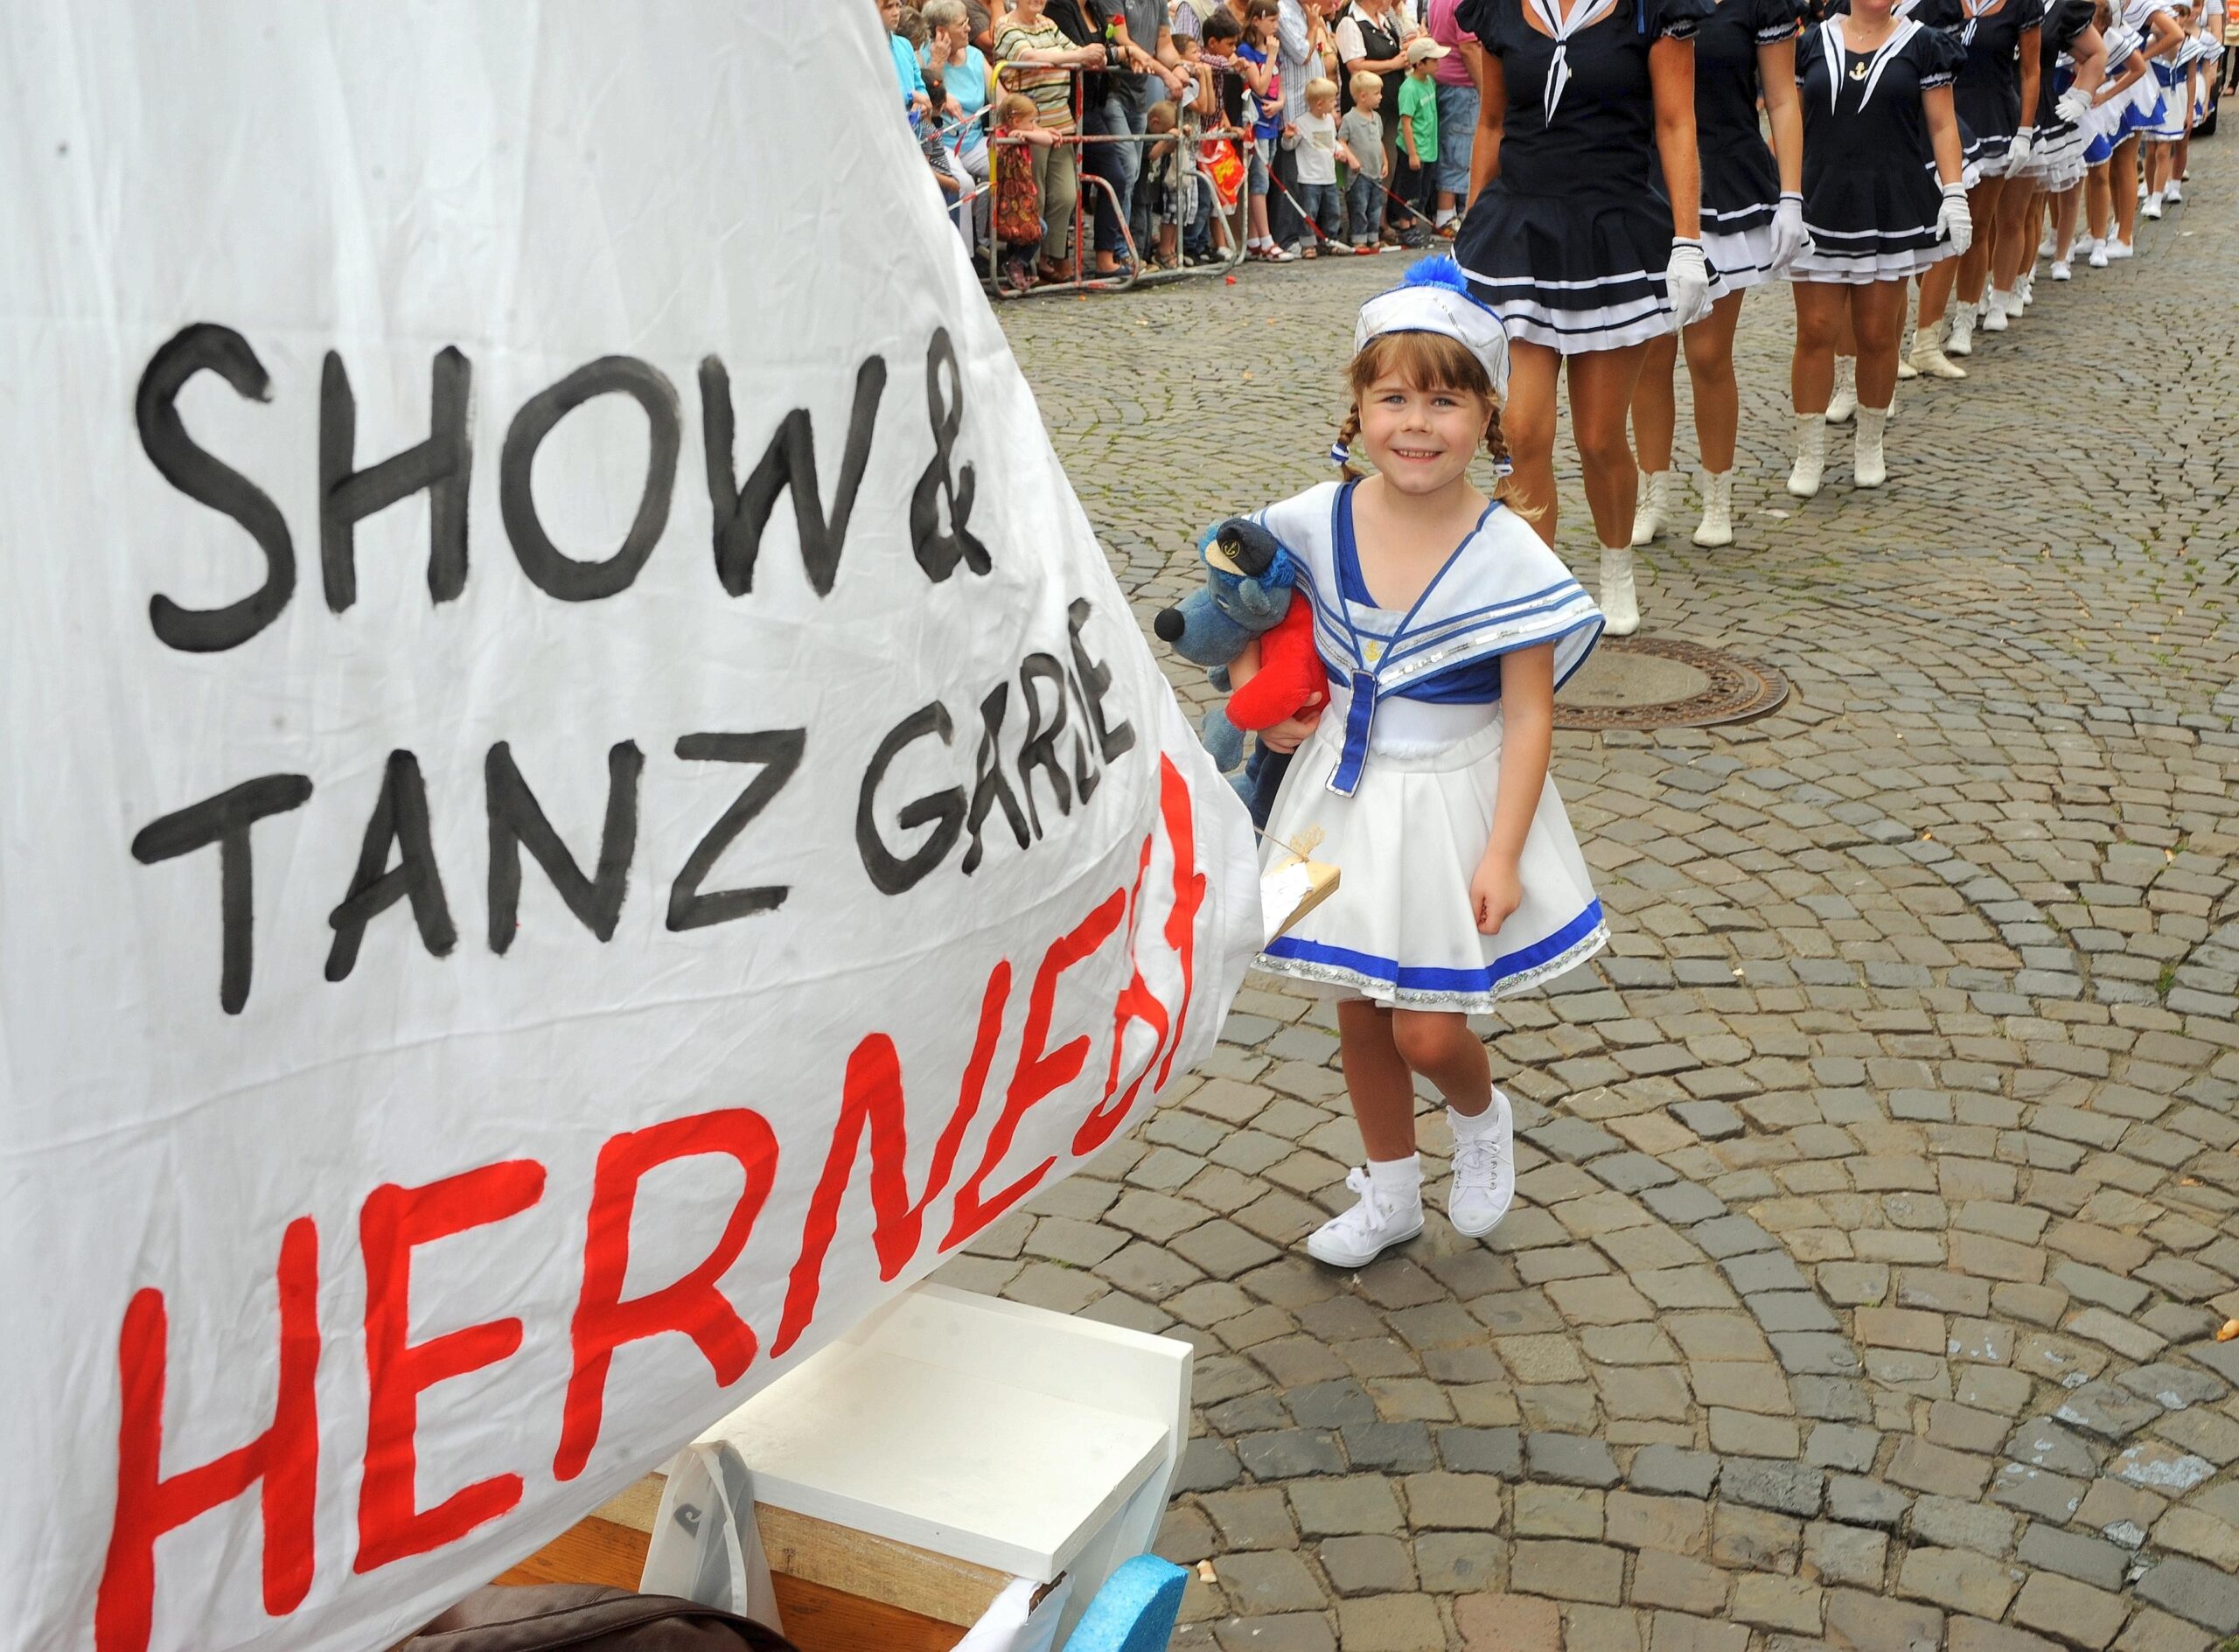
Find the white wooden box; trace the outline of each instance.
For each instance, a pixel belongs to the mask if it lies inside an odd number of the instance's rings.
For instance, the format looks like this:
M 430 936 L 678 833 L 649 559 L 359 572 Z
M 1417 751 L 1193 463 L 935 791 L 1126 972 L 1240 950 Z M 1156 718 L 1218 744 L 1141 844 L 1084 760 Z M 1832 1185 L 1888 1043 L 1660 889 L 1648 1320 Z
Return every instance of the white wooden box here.
M 1188 1434 L 1192 1349 L 1189 1344 L 928 1283 L 904 1293 L 763 1391 L 701 1438 L 731 1444 L 751 1469 L 757 1502 L 1043 1583 L 1071 1576 L 1071 1605 L 1060 1637 L 1113 1568 L 1151 1546 Z

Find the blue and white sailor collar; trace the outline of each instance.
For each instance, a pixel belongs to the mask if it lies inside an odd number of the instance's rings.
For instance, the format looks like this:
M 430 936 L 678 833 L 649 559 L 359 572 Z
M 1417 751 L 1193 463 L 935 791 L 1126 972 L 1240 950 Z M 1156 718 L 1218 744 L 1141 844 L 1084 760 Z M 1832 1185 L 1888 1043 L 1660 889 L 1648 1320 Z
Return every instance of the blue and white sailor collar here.
M 1312 602 L 1316 646 L 1326 667 L 1350 694 L 1343 749 L 1328 786 L 1339 795 L 1352 796 L 1366 763 L 1373 718 L 1381 699 L 1417 694 L 1443 673 L 1526 647 L 1552 643 L 1558 687 L 1581 666 L 1602 632 L 1603 617 L 1564 563 L 1499 503 L 1494 501 L 1404 616 L 1348 595 L 1348 586 L 1364 593 L 1352 524 L 1352 483 L 1329 488 L 1328 526 L 1304 545 L 1294 545 Z

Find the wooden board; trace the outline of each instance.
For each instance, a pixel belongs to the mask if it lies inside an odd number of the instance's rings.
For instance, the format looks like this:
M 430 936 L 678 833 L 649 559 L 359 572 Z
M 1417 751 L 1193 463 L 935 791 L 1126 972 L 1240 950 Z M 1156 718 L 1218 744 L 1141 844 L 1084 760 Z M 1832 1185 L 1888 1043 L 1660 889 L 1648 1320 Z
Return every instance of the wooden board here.
M 965 1628 L 978 1621 L 1012 1579 L 1001 1572 L 768 1505 L 757 1505 L 757 1520 L 771 1572 L 889 1605 Z
M 964 1628 L 977 1621 L 1011 1579 L 1000 1572 L 787 1511 L 757 1505 L 757 1517 L 787 1633 L 805 1652 L 854 1652 L 861 1648 L 892 1648 L 896 1652 L 948 1652 Z M 662 1475 L 647 1476 L 494 1581 L 501 1585 L 583 1583 L 637 1589 L 665 1483 Z

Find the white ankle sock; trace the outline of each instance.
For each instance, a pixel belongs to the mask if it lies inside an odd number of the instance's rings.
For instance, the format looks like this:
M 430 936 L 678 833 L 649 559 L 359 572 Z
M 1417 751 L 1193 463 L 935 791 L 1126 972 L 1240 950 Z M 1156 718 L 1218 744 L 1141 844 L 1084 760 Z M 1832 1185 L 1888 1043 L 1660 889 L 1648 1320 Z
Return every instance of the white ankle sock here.
M 1475 1114 L 1464 1114 L 1449 1103 L 1447 1109 L 1449 1125 L 1457 1140 L 1479 1138 L 1495 1133 L 1498 1118 L 1497 1111 L 1489 1102 L 1486 1107 Z
M 1403 1209 L 1419 1203 L 1422 1181 L 1419 1155 L 1411 1154 L 1404 1159 L 1389 1161 L 1370 1161 L 1367 1166 L 1371 1183 L 1382 1202 L 1393 1209 Z

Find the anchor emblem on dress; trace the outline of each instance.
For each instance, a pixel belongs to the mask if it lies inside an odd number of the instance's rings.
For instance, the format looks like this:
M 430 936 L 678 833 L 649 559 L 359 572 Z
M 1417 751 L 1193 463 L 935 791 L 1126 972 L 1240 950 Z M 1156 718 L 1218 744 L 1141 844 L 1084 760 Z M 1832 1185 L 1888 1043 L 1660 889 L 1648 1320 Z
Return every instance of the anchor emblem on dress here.
M 1849 72 L 1849 78 L 1854 81 L 1862 81 L 1866 79 L 1869 72 L 1867 61 L 1861 60 L 1853 64 Z

